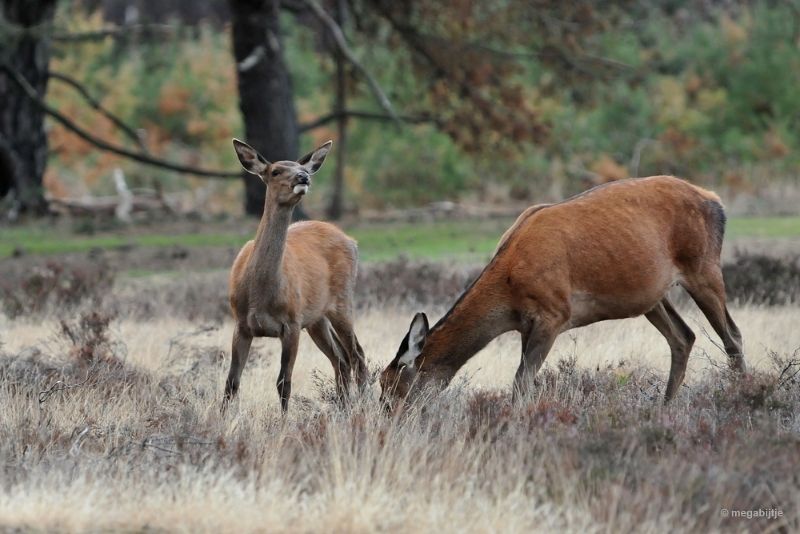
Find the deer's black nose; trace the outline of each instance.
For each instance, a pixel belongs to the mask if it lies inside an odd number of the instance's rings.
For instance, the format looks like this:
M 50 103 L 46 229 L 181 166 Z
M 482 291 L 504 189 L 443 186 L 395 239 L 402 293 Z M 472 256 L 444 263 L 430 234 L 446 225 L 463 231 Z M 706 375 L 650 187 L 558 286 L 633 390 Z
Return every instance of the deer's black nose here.
M 304 172 L 302 172 L 297 175 L 298 179 L 298 183 L 301 185 L 307 185 L 310 183 L 310 179 L 308 174 Z

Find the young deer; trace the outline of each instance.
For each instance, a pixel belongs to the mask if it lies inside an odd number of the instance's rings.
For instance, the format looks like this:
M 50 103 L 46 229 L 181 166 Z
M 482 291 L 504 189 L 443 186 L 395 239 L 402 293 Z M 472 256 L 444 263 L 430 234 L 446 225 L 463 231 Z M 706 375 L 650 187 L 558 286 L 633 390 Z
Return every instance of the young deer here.
M 732 368 L 745 372 L 741 333 L 727 311 L 720 259 L 726 217 L 718 196 L 674 177 L 658 176 L 604 184 L 559 204 L 529 207 L 504 235 L 492 260 L 473 284 L 436 325 L 429 329 L 427 317 L 421 312 L 415 316 L 397 354 L 380 378 L 384 400 L 403 399 L 429 385 L 443 389 L 463 364 L 498 335 L 513 330 L 520 331 L 523 341 L 521 362 L 514 381 L 514 397 L 525 394 L 560 332 L 601 321 L 644 315 L 666 339 L 671 349 L 671 366 L 665 400 L 673 399 L 682 382 L 695 336 L 668 299 L 668 290 L 677 283 L 686 289 L 722 340 Z
M 230 401 L 238 389 L 253 337 L 274 337 L 280 339 L 282 347 L 280 372 L 277 383 L 282 409 L 286 411 L 291 391 L 291 381 L 301 330 L 305 328 L 314 342 L 332 363 L 339 393 L 344 396 L 349 386 L 351 369 L 355 371 L 359 385 L 363 385 L 368 377 L 363 351 L 353 330 L 353 298 L 358 255 L 356 242 L 333 225 L 317 221 L 307 221 L 289 225 L 293 209 L 310 187 L 310 175 L 316 173 L 325 161 L 332 143 L 328 142 L 298 160 L 269 163 L 255 149 L 234 138 L 233 145 L 244 169 L 259 176 L 268 187 L 263 215 L 254 239 L 245 244 L 233 264 L 229 285 L 230 304 L 236 322 L 233 335 L 231 365 L 225 388 L 224 401 Z

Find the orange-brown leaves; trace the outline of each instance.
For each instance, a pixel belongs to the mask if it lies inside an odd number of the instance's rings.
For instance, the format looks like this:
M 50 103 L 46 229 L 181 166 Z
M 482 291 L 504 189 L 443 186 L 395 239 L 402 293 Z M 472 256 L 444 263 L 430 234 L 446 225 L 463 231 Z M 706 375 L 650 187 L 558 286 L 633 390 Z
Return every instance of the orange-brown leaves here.
M 188 88 L 180 86 L 176 84 L 172 84 L 163 87 L 160 93 L 158 104 L 159 111 L 165 115 L 179 114 L 186 112 L 190 109 L 190 92 Z
M 604 154 L 592 165 L 591 170 L 599 176 L 599 181 L 597 185 L 600 183 L 607 183 L 613 181 L 625 179 L 629 178 L 629 172 L 627 167 L 617 164 L 611 157 L 606 154 Z

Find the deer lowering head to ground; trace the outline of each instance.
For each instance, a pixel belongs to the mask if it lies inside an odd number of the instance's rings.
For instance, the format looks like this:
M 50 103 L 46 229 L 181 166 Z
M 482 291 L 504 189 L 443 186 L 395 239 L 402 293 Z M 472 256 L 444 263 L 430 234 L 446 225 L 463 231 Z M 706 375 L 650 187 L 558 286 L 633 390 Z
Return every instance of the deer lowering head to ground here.
M 291 391 L 292 372 L 297 354 L 300 332 L 304 328 L 318 347 L 332 363 L 339 395 L 345 395 L 349 386 L 351 372 L 355 372 L 360 386 L 366 382 L 367 374 L 363 351 L 353 330 L 353 299 L 358 256 L 356 242 L 333 225 L 315 220 L 290 224 L 293 209 L 309 189 L 311 175 L 319 170 L 330 150 L 330 141 L 296 161 L 267 162 L 255 149 L 234 138 L 233 145 L 244 169 L 259 176 L 267 186 L 266 199 L 263 215 L 254 239 L 245 244 L 233 264 L 229 284 L 230 302 L 235 321 L 232 345 L 232 361 L 225 387 L 224 401 L 229 401 L 238 391 L 242 372 L 254 337 L 279 337 L 282 346 L 280 371 L 277 383 L 282 409 L 286 411 Z
M 727 310 L 720 255 L 727 216 L 717 195 L 674 177 L 660 176 L 614 182 L 600 186 L 564 202 L 528 208 L 504 235 L 491 262 L 438 323 L 430 329 L 425 314 L 417 313 L 394 359 L 381 375 L 382 396 L 387 402 L 412 396 L 427 386 L 443 389 L 463 364 L 500 334 L 515 330 L 522 334 L 522 357 L 514 382 L 514 397 L 525 395 L 559 333 L 596 322 L 644 315 L 666 339 L 671 351 L 671 365 L 665 400 L 674 398 L 683 380 L 695 336 L 668 299 L 668 290 L 675 285 L 683 286 L 697 304 L 723 342 L 732 369 L 745 371 L 741 334 Z

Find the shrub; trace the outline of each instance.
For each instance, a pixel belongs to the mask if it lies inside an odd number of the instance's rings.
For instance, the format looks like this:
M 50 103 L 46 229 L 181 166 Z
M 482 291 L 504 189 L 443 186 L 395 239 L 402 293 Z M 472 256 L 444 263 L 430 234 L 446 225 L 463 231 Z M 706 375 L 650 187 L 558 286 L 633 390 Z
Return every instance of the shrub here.
M 86 301 L 94 305 L 99 305 L 103 298 L 112 288 L 116 273 L 101 261 L 87 261 L 69 264 L 53 260 L 48 262 L 43 266 L 38 266 L 16 273 L 8 273 L 0 283 L 0 304 L 8 317 L 12 318 L 22 315 L 37 314 L 56 307 L 71 309 Z
M 727 296 L 729 300 L 744 303 L 775 305 L 784 305 L 794 303 L 800 303 L 800 259 L 796 257 L 782 258 L 777 258 L 759 254 L 744 254 L 737 251 L 734 262 L 723 266 L 723 274 L 725 282 Z

